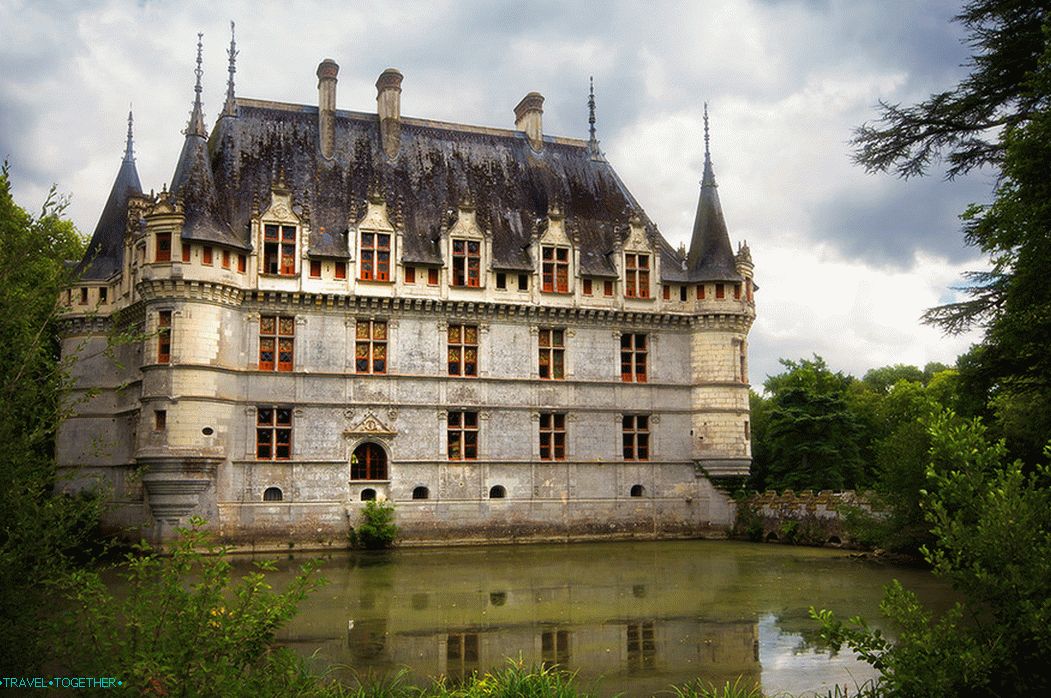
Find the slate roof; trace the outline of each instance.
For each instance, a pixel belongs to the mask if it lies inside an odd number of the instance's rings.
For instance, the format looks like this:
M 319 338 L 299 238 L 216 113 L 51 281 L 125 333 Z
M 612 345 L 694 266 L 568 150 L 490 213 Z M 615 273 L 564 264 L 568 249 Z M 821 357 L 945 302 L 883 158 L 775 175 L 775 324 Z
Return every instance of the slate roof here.
M 76 271 L 83 280 L 94 281 L 106 280 L 122 268 L 123 244 L 127 221 L 128 202 L 131 196 L 143 194 L 132 151 L 132 143 L 129 116 L 129 130 L 126 151 L 113 185 L 88 246 L 84 259 L 78 264 Z
M 689 280 L 694 281 L 743 281 L 741 275 L 737 272 L 735 260 L 719 198 L 710 156 L 706 151 L 704 169 L 695 220 L 687 262 Z

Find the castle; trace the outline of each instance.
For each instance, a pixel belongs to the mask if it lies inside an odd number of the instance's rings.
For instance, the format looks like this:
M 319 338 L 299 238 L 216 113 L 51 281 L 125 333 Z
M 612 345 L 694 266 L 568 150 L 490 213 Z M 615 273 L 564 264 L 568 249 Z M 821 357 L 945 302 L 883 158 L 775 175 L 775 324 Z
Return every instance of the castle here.
M 403 540 L 419 543 L 718 535 L 733 522 L 727 486 L 747 474 L 750 463 L 747 336 L 755 314 L 752 261 L 746 245 L 734 255 L 721 209 L 706 134 L 703 178 L 689 251 L 671 247 L 605 159 L 595 135 L 592 91 L 589 140 L 552 136 L 542 132 L 543 96 L 530 92 L 515 108 L 513 130 L 409 118 L 400 112 L 401 73 L 388 68 L 377 79 L 376 114 L 336 109 L 337 63 L 327 59 L 319 64 L 317 106 L 240 98 L 234 91 L 236 45 L 231 41 L 226 104 L 209 134 L 202 113 L 200 40 L 193 107 L 170 187 L 144 194 L 134 164 L 130 114 L 126 152 L 64 310 L 62 343 L 77 382 L 70 399 L 75 411 L 57 435 L 58 462 L 72 489 L 102 486 L 110 501 L 106 522 L 163 542 L 192 515 L 203 516 L 224 541 L 244 547 L 343 546 L 367 499 L 392 500 Z M 113 332 L 138 333 L 132 341 L 112 343 Z

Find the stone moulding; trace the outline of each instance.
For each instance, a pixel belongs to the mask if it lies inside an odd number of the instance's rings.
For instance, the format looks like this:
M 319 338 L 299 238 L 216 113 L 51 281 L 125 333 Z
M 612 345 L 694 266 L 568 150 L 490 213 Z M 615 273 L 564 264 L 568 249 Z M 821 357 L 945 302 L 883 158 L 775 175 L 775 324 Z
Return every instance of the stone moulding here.
M 146 470 L 142 476 L 142 482 L 148 496 L 150 509 L 157 522 L 173 525 L 200 506 L 200 494 L 214 483 L 219 465 L 224 461 L 220 457 L 195 457 L 159 456 L 155 457 L 139 457 L 138 464 Z

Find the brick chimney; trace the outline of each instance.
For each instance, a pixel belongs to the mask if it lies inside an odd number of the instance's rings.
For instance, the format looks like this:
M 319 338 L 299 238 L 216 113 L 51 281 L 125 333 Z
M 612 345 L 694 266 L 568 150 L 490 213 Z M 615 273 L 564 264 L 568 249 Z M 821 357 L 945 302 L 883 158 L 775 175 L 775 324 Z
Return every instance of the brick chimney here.
M 332 158 L 334 151 L 334 142 L 335 138 L 334 127 L 336 96 L 336 88 L 339 66 L 331 59 L 326 58 L 319 65 L 317 69 L 319 100 L 319 133 L 321 154 L 326 158 Z
M 516 130 L 524 131 L 534 151 L 539 151 L 543 148 L 542 133 L 542 118 L 544 97 L 536 92 L 529 92 L 514 109 Z
M 380 134 L 383 150 L 389 158 L 394 158 L 398 153 L 400 145 L 400 98 L 403 76 L 396 68 L 388 68 L 382 72 L 376 83 L 377 93 L 377 110 L 380 126 Z

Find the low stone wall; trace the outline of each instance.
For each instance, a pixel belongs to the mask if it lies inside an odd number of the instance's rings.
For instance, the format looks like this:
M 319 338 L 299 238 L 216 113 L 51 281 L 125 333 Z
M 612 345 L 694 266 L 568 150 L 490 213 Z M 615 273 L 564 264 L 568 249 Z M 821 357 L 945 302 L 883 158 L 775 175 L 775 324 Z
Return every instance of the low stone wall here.
M 746 498 L 739 505 L 735 533 L 738 537 L 758 541 L 811 545 L 848 546 L 854 545 L 845 526 L 844 511 L 848 508 L 857 508 L 873 513 L 872 509 L 865 496 L 854 491 L 834 492 L 828 489 L 819 492 L 786 490 L 780 493 L 769 491 Z

